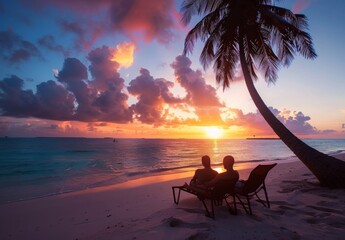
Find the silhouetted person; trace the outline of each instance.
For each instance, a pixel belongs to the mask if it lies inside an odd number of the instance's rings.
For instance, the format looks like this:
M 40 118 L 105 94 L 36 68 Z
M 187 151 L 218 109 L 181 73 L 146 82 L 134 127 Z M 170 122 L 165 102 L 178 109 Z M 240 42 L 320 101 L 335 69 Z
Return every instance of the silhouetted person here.
M 232 181 L 237 182 L 239 178 L 239 172 L 233 169 L 234 162 L 234 158 L 230 155 L 228 155 L 224 157 L 223 161 L 224 169 L 226 169 L 226 172 L 225 172 L 218 174 L 211 180 L 202 184 L 193 185 L 195 184 L 188 185 L 184 185 L 187 187 L 197 192 L 207 194 L 208 191 L 212 190 L 215 185 L 219 182 L 225 180 L 225 181 L 234 182 Z
M 196 170 L 194 175 L 190 182 L 191 185 L 198 185 L 203 184 L 210 181 L 215 178 L 218 174 L 218 172 L 212 169 L 211 166 L 211 161 L 209 156 L 206 155 L 202 157 L 202 165 L 205 167 L 202 169 L 198 169 Z
M 204 185 L 208 187 L 213 187 L 218 181 L 223 180 L 230 180 L 237 179 L 236 182 L 239 178 L 239 174 L 238 171 L 234 170 L 233 167 L 234 163 L 234 159 L 233 156 L 229 155 L 228 155 L 223 158 L 223 165 L 225 170 L 226 168 L 226 172 L 225 172 L 218 174 L 215 178 L 210 181 L 205 183 Z

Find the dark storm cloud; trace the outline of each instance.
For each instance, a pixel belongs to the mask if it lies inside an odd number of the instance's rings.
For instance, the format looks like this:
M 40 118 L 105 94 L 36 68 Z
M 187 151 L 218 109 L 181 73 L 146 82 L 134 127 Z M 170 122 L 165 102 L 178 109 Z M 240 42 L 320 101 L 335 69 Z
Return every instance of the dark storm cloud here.
M 5 61 L 11 64 L 17 64 L 21 62 L 29 60 L 34 57 L 38 58 L 42 58 L 42 56 L 40 52 L 36 46 L 32 43 L 23 39 L 23 38 L 14 32 L 9 30 L 5 31 L 0 31 L 0 58 L 1 58 Z

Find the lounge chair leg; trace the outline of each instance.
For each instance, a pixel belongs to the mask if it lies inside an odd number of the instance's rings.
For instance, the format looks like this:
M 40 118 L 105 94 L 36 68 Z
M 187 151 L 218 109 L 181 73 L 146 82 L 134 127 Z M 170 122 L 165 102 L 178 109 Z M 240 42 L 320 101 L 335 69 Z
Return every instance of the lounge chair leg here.
M 236 199 L 235 195 L 233 195 L 233 199 L 235 211 L 235 215 L 237 215 L 237 206 Z
M 239 201 L 239 202 L 242 206 L 246 213 L 249 214 L 250 213 L 247 208 L 246 205 L 237 194 L 236 196 Z
M 202 202 L 205 208 L 206 212 L 205 216 L 206 214 L 206 216 L 211 218 L 214 219 L 215 219 L 214 208 L 213 200 L 211 200 L 211 213 L 207 206 L 206 201 L 205 203 L 205 199 L 200 199 Z
M 234 212 L 232 208 L 233 207 L 231 207 L 229 202 L 228 202 L 226 197 L 224 198 L 230 213 L 234 215 L 238 215 L 237 214 L 236 204 L 235 199 L 233 195 L 234 205 L 234 209 L 235 207 Z
M 270 204 L 267 193 L 265 185 L 265 183 L 263 183 L 263 188 L 265 195 L 266 199 L 267 207 L 270 208 Z
M 177 189 L 179 189 L 177 198 L 176 200 L 175 189 L 177 187 L 172 187 L 173 195 L 174 198 L 174 202 L 177 206 L 178 205 L 180 198 L 181 189 L 179 188 Z
M 252 211 L 249 197 L 247 195 L 247 201 L 249 210 L 249 214 L 252 215 Z

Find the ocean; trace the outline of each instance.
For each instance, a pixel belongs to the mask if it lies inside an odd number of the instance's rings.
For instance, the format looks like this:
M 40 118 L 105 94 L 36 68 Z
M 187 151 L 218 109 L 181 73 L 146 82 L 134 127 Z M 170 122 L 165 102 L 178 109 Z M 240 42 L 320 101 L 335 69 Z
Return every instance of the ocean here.
M 235 168 L 241 164 L 250 164 L 254 166 L 260 163 L 292 161 L 293 153 L 279 140 L 237 140 L 221 139 L 217 140 L 207 139 L 118 139 L 114 140 L 107 138 L 102 139 L 80 138 L 1 138 L 0 143 L 0 204 L 25 200 L 101 186 L 105 186 L 155 174 L 164 174 L 173 171 L 186 171 L 192 168 L 199 168 L 201 156 L 210 155 L 213 166 L 221 167 L 223 156 L 230 154 L 235 157 Z M 345 152 L 345 139 L 307 139 L 306 143 L 322 152 L 329 154 L 336 154 Z

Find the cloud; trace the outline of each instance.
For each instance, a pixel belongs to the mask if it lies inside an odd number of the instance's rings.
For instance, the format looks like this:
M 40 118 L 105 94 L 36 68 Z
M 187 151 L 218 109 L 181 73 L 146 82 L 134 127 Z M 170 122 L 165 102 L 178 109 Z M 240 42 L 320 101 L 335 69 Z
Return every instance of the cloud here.
M 118 44 L 114 50 L 113 52 L 113 56 L 112 60 L 113 60 L 120 64 L 120 66 L 127 68 L 131 66 L 134 60 L 134 51 L 136 47 L 134 43 L 128 42 L 123 42 L 125 43 Z
M 30 60 L 32 58 L 37 58 L 42 59 L 42 56 L 40 52 L 36 46 L 32 43 L 23 39 L 23 38 L 14 32 L 9 30 L 5 31 L 0 31 L 0 46 L 1 44 L 0 53 L 0 58 L 11 64 L 17 64 L 21 62 Z
M 308 8 L 312 1 L 313 0 L 298 0 L 293 4 L 292 11 L 294 13 L 299 13 L 306 9 L 307 8 Z
M 204 79 L 200 70 L 195 70 L 191 69 L 191 62 L 189 58 L 181 55 L 176 57 L 175 61 L 170 66 L 174 69 L 174 73 L 178 83 L 186 90 L 187 94 L 186 98 L 188 103 L 195 108 L 196 115 L 199 117 L 199 121 L 203 124 L 211 125 L 224 124 L 220 116 L 220 108 L 225 107 L 224 103 L 221 103 L 217 95 L 215 88 L 210 85 L 206 84 L 205 79 Z
M 140 75 L 129 83 L 128 92 L 136 97 L 138 101 L 137 103 L 132 105 L 132 107 L 138 119 L 143 123 L 159 125 L 164 121 L 166 110 L 164 109 L 165 105 L 171 103 L 171 104 L 178 103 L 182 102 L 182 100 L 174 97 L 169 90 L 169 88 L 173 87 L 173 83 L 162 78 L 158 79 L 155 79 L 152 77 L 147 69 L 142 68 L 140 71 Z
M 71 137 L 86 136 L 84 128 L 82 128 L 79 123 L 66 121 L 65 122 L 49 120 L 44 120 L 33 118 L 22 118 L 4 117 L 4 116 L 0 118 L 0 136 L 21 137 Z
M 6 116 L 25 117 L 30 116 L 35 113 L 37 104 L 36 98 L 31 90 L 22 90 L 25 81 L 16 76 L 12 74 L 12 76 L 8 78 L 4 78 L 0 83 L 0 104 L 1 114 Z
M 316 134 L 320 132 L 316 129 L 316 128 L 312 126 L 307 122 L 311 119 L 309 116 L 305 116 L 302 112 L 298 112 L 294 111 L 292 112 L 288 110 L 285 110 L 285 114 L 288 113 L 288 116 L 286 117 L 281 116 L 281 112 L 277 110 L 275 110 L 279 112 L 275 115 L 277 116 L 278 114 L 278 119 L 283 122 L 286 127 L 292 132 L 295 134 Z
M 75 115 L 75 119 L 83 121 L 100 121 L 123 122 L 127 122 L 132 120 L 132 112 L 127 105 L 128 96 L 122 92 L 125 88 L 124 81 L 116 70 L 118 69 L 119 64 L 111 60 L 112 56 L 111 50 L 107 47 L 103 46 L 102 48 L 97 48 L 89 53 L 88 58 L 91 64 L 89 68 L 92 76 L 92 80 L 86 81 L 87 73 L 86 67 L 77 59 L 66 59 L 63 68 L 59 73 L 57 77 L 58 80 L 66 84 L 67 89 L 75 95 L 78 106 Z
M 50 81 L 39 83 L 41 84 L 37 85 L 36 97 L 37 107 L 36 105 L 37 110 L 36 114 L 33 115 L 40 118 L 47 119 L 61 120 L 72 119 L 75 109 L 74 103 L 76 98 L 61 85 L 56 84 L 56 82 L 49 80 Z
M 104 46 L 101 48 L 95 49 L 89 53 L 88 58 L 91 64 L 89 68 L 92 76 L 93 80 L 89 82 L 92 87 L 98 91 L 93 101 L 93 106 L 97 107 L 101 116 L 98 119 L 98 121 L 104 121 L 125 122 L 132 121 L 132 111 L 127 105 L 128 96 L 123 92 L 125 88 L 124 80 L 117 71 L 119 64 L 112 60 L 112 50 L 109 48 Z
M 153 0 L 149 1 L 145 0 L 134 0 L 130 1 L 126 0 L 121 0 L 117 1 L 113 1 L 110 8 L 110 12 L 111 26 L 115 31 L 119 31 L 130 37 L 132 39 L 136 39 L 138 35 L 147 41 L 151 41 L 155 38 L 158 42 L 167 43 L 173 40 L 174 35 L 172 30 L 177 27 L 177 20 L 175 15 L 176 11 L 174 5 L 174 1 L 170 0 L 161 1 L 159 0 Z
M 75 115 L 75 119 L 83 121 L 93 120 L 89 116 L 97 116 L 97 110 L 92 107 L 91 102 L 92 99 L 95 94 L 92 89 L 88 88 L 86 80 L 87 80 L 87 69 L 78 59 L 72 58 L 67 58 L 64 62 L 62 70 L 60 70 L 57 77 L 58 81 L 65 84 L 67 90 L 73 93 L 76 99 L 77 104 L 78 104 Z
M 69 14 L 75 15 L 77 20 L 67 21 L 63 19 L 59 21 L 61 26 L 65 31 L 75 34 L 77 37 L 75 47 L 83 47 L 87 49 L 101 36 L 112 34 L 121 34 L 129 38 L 133 41 L 143 40 L 149 42 L 156 40 L 161 43 L 166 44 L 175 39 L 176 32 L 175 30 L 181 28 L 179 12 L 176 9 L 174 0 L 149 0 L 116 0 L 118 1 L 106 0 L 97 1 L 91 0 L 77 0 L 73 1 L 61 0 L 44 1 L 34 0 L 30 1 L 30 5 L 27 1 L 22 0 L 21 2 L 32 9 L 39 11 L 47 7 L 62 9 Z
M 202 72 L 191 68 L 191 62 L 186 56 L 177 56 L 175 60 L 171 65 L 174 71 L 176 82 L 187 92 L 184 97 L 176 97 L 171 91 L 174 87 L 174 83 L 163 78 L 154 78 L 147 69 L 141 68 L 138 76 L 131 81 L 127 88 L 124 80 L 120 75 L 118 71 L 120 64 L 114 60 L 114 49 L 105 46 L 92 50 L 87 57 L 90 64 L 88 68 L 79 60 L 75 58 L 66 58 L 61 70 L 56 72 L 56 81 L 51 80 L 38 84 L 35 91 L 22 89 L 25 81 L 14 75 L 0 81 L 0 115 L 22 118 L 29 117 L 65 121 L 77 121 L 90 122 L 89 130 L 96 131 L 98 127 L 102 127 L 111 122 L 116 123 L 128 123 L 134 120 L 141 123 L 168 127 L 182 125 L 204 125 L 238 126 L 249 135 L 272 135 L 273 132 L 263 118 L 258 112 L 245 114 L 239 109 L 228 108 L 219 100 L 215 88 L 205 82 Z M 331 133 L 329 129 L 323 132 L 318 130 L 309 123 L 310 117 L 298 111 L 280 110 L 270 107 L 273 114 L 295 134 L 305 135 Z M 129 94 L 136 98 L 137 102 L 128 107 Z M 57 128 L 53 123 L 46 126 L 52 129 Z
M 66 49 L 61 45 L 56 43 L 56 42 L 55 38 L 51 35 L 45 35 L 38 40 L 38 44 L 41 46 L 46 48 L 46 49 L 60 53 L 62 53 L 66 58 L 69 54 L 69 51 Z
M 60 120 L 97 121 L 107 121 L 111 122 L 124 123 L 132 121 L 132 111 L 127 104 L 128 96 L 124 93 L 125 87 L 124 81 L 116 70 L 120 64 L 111 60 L 112 56 L 112 51 L 107 47 L 103 47 L 91 51 L 88 57 L 91 64 L 89 68 L 90 70 L 92 79 L 88 81 L 88 74 L 86 66 L 77 59 L 73 58 L 67 58 L 64 62 L 62 69 L 56 72 L 59 84 L 51 80 L 38 84 L 36 94 L 31 90 L 23 90 L 24 81 L 18 77 L 13 75 L 0 81 L 0 113 L 4 116 L 27 117 L 35 117 L 47 119 Z
M 99 23 L 92 19 L 88 18 L 86 19 L 81 20 L 83 21 L 78 22 L 71 20 L 60 19 L 58 22 L 63 31 L 67 33 L 71 33 L 76 36 L 73 48 L 79 50 L 89 50 L 92 46 L 99 38 L 108 33 L 109 33 L 106 26 L 104 26 L 104 23 L 100 22 Z M 101 27 L 98 26 L 103 26 Z
M 228 117 L 225 117 L 225 122 L 231 126 L 238 126 L 243 127 L 248 130 L 248 135 L 254 135 L 258 136 L 262 135 L 265 136 L 275 134 L 271 128 L 258 111 L 254 113 L 249 113 L 245 114 L 239 109 L 232 109 L 225 109 L 228 113 Z M 312 126 L 308 121 L 312 119 L 308 116 L 306 116 L 301 112 L 292 111 L 284 109 L 283 111 L 270 107 L 269 108 L 272 113 L 293 133 L 299 135 L 313 135 L 322 133 L 322 131 L 317 130 L 317 128 Z

